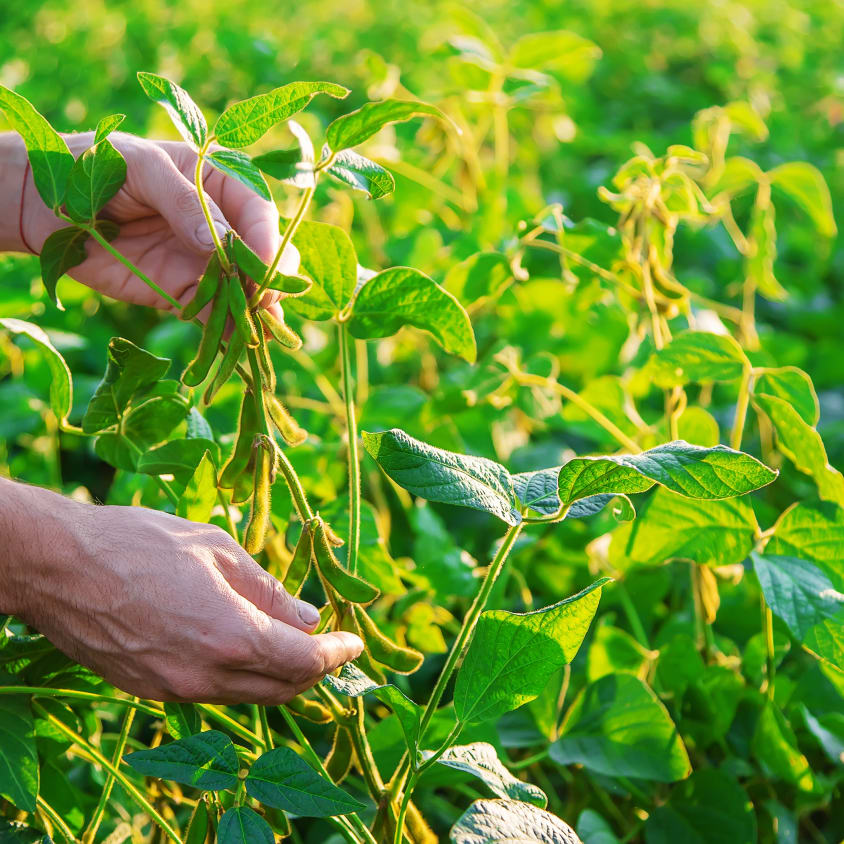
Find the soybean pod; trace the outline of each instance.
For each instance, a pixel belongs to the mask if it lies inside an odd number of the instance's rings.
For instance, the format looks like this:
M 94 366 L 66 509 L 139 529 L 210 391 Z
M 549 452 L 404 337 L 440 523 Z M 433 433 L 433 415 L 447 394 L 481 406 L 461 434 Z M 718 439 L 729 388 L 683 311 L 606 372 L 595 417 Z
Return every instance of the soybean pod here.
M 319 571 L 325 582 L 331 586 L 341 597 L 351 602 L 364 604 L 369 603 L 377 598 L 380 593 L 378 589 L 364 580 L 352 574 L 343 567 L 335 555 L 328 540 L 322 519 L 317 516 L 312 523 L 312 530 L 314 558 Z
M 264 333 L 261 331 L 259 338 L 259 345 L 257 349 L 257 354 L 260 367 L 264 377 L 264 384 L 265 390 L 271 393 L 275 391 L 277 382 L 275 372 Z
M 282 580 L 286 590 L 292 595 L 298 596 L 310 569 L 313 554 L 312 547 L 312 537 L 307 525 L 303 525 L 302 531 L 293 553 L 285 575 Z
M 182 382 L 189 387 L 198 386 L 207 376 L 219 350 L 225 328 L 228 311 L 228 303 L 223 284 L 219 286 L 211 312 L 205 325 L 197 354 L 195 358 L 189 365 L 182 376 Z
M 240 333 L 234 332 L 229 340 L 227 347 L 216 374 L 204 393 L 203 402 L 207 405 L 211 403 L 219 390 L 227 383 L 234 371 L 242 355 L 245 345 Z
M 352 607 L 355 620 L 359 627 L 366 647 L 371 657 L 391 670 L 399 673 L 408 674 L 417 670 L 421 665 L 424 659 L 423 654 L 414 649 L 401 646 L 383 634 L 364 610 L 357 605 Z
M 182 309 L 181 316 L 182 320 L 193 320 L 199 313 L 214 297 L 220 285 L 221 267 L 216 250 L 210 258 L 204 273 L 198 284 L 194 298 Z
M 254 555 L 263 550 L 270 521 L 271 497 L 271 489 L 275 460 L 275 445 L 262 435 L 257 442 L 257 452 L 255 456 L 254 487 L 250 517 L 246 528 L 243 546 L 247 553 Z
M 294 446 L 299 445 L 307 439 L 307 432 L 300 427 L 280 401 L 268 391 L 264 395 L 266 408 L 273 423 L 287 444 Z
M 290 700 L 286 703 L 287 709 L 313 723 L 321 724 L 331 722 L 331 713 L 323 705 L 316 701 L 306 698 L 302 695 L 298 695 Z
M 261 310 L 258 315 L 260 320 L 279 344 L 288 349 L 296 350 L 302 347 L 302 339 L 283 321 L 267 310 Z
M 220 478 L 220 486 L 224 488 L 234 488 L 237 478 L 247 469 L 252 453 L 254 439 L 258 429 L 258 421 L 254 398 L 251 390 L 246 389 L 243 396 L 239 420 L 238 429 L 232 454 L 222 471 Z
M 254 348 L 258 346 L 260 342 L 237 270 L 233 269 L 228 275 L 227 286 L 229 308 L 233 318 L 236 332 L 240 334 L 247 346 Z
M 354 757 L 351 735 L 347 728 L 338 725 L 334 735 L 331 749 L 325 760 L 326 771 L 333 782 L 340 784 L 350 771 Z

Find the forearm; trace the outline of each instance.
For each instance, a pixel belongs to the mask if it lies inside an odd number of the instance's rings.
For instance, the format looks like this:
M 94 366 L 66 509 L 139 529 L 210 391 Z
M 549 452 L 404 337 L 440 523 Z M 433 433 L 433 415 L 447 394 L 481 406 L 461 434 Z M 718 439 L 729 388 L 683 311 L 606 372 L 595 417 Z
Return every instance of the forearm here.
M 0 252 L 30 252 L 21 237 L 21 226 L 22 202 L 25 178 L 28 174 L 26 149 L 20 136 L 14 132 L 0 133 Z
M 37 591 L 38 584 L 58 568 L 71 567 L 80 562 L 81 556 L 78 530 L 88 506 L 43 489 L 0 478 L 0 612 L 26 616 L 29 605 Z

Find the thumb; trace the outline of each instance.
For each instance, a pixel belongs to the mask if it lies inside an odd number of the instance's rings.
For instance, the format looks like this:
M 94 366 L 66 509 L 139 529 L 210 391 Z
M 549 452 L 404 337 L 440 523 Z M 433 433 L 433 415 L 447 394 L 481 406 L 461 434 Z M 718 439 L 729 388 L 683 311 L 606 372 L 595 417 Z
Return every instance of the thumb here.
M 234 590 L 260 610 L 269 616 L 306 632 L 310 632 L 318 625 L 320 618 L 319 611 L 311 604 L 293 597 L 284 587 L 282 583 L 268 573 L 243 551 L 234 559 L 230 558 L 225 561 L 229 564 L 222 569 L 223 576 Z
M 179 240 L 189 249 L 203 255 L 209 254 L 214 249 L 214 242 L 194 184 L 185 177 L 168 155 L 164 154 L 159 159 L 159 166 L 144 169 L 137 188 L 143 201 L 160 213 L 169 224 Z M 206 193 L 205 199 L 218 236 L 222 238 L 231 227 L 216 204 Z

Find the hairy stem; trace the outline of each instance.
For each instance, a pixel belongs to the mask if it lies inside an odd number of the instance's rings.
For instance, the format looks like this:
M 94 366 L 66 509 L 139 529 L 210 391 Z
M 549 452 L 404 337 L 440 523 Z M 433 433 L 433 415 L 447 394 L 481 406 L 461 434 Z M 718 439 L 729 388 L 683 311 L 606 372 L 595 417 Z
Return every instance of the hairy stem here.
M 224 268 L 229 269 L 230 265 L 222 243 L 213 221 L 207 201 L 202 181 L 202 166 L 204 162 L 206 153 L 210 144 L 210 139 L 198 153 L 194 178 L 196 190 L 205 219 L 221 264 Z
M 354 397 L 351 352 L 351 341 L 346 324 L 342 322 L 338 324 L 338 337 L 340 351 L 348 445 L 347 457 L 348 463 L 350 516 L 347 566 L 352 573 L 356 573 L 360 539 L 361 497 L 361 484 L 356 413 Z

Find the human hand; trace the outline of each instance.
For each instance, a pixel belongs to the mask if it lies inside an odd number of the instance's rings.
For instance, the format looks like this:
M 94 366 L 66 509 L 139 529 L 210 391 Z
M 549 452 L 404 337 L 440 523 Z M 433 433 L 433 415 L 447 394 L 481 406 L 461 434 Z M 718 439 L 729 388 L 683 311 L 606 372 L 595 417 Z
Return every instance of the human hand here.
M 15 604 L 7 606 L 70 657 L 88 667 L 124 691 L 147 699 L 223 703 L 281 704 L 318 682 L 323 676 L 358 656 L 364 645 L 356 635 L 344 632 L 310 635 L 319 619 L 316 608 L 291 596 L 221 529 L 139 507 L 95 506 L 72 501 L 41 490 L 3 482 L 18 491 L 16 498 L 35 496 L 35 503 L 20 502 L 28 520 L 38 519 L 41 542 L 28 543 L 29 566 L 17 554 L 3 585 L 16 595 Z
M 197 156 L 189 146 L 181 142 L 153 141 L 118 132 L 108 137 L 127 161 L 127 179 L 117 195 L 106 205 L 101 215 L 120 224 L 120 233 L 112 242 L 114 247 L 183 305 L 191 300 L 214 246 L 193 182 Z M 268 265 L 272 261 L 280 243 L 277 211 L 272 203 L 267 202 L 239 182 L 206 164 L 203 179 L 209 208 L 220 237 L 232 227 Z M 174 309 L 98 244 L 88 241 L 88 259 L 69 271 L 68 275 L 110 297 L 137 304 L 170 310 Z M 47 236 L 65 225 L 45 206 L 38 195 L 29 172 L 22 197 L 20 230 L 27 246 L 38 252 Z M 77 157 L 93 143 L 93 132 L 65 136 L 72 153 Z M 278 270 L 294 274 L 298 268 L 298 251 L 291 245 L 286 248 Z M 261 303 L 276 312 L 278 294 L 269 291 Z

